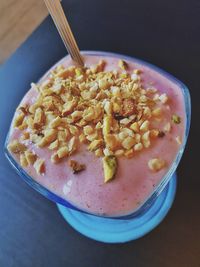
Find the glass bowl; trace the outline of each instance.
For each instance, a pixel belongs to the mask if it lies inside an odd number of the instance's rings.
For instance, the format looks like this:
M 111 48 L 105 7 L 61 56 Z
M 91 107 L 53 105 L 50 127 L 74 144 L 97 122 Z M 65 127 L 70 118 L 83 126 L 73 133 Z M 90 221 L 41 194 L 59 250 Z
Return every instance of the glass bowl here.
M 16 161 L 8 150 L 7 147 L 9 136 L 9 131 L 5 143 L 5 154 L 9 161 L 21 178 L 33 188 L 47 198 L 56 203 L 64 206 L 71 209 L 83 212 L 84 213 L 101 217 L 106 218 L 122 219 L 126 219 L 133 218 L 144 213 L 151 206 L 161 193 L 168 183 L 173 176 L 180 161 L 183 154 L 186 143 L 188 136 L 190 126 L 191 116 L 191 104 L 189 91 L 187 87 L 180 81 L 173 76 L 159 68 L 153 65 L 142 60 L 127 56 L 108 52 L 92 51 L 84 51 L 81 53 L 87 55 L 115 57 L 125 60 L 129 61 L 133 61 L 139 64 L 149 67 L 164 76 L 169 80 L 177 84 L 183 94 L 186 114 L 185 130 L 184 135 L 183 141 L 177 154 L 171 166 L 160 182 L 155 188 L 149 197 L 136 209 L 127 215 L 119 216 L 106 216 L 94 214 L 84 210 L 80 209 L 68 201 L 57 195 L 46 188 L 34 180 Z M 62 58 L 54 67 L 58 64 L 62 64 L 62 61 L 66 58 Z

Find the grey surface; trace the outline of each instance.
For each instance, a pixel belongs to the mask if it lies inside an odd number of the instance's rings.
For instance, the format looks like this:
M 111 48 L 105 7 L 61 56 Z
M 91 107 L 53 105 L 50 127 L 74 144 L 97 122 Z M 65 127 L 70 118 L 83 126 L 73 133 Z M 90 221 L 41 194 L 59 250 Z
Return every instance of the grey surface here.
M 0 267 L 41 267 L 46 266 L 99 267 L 103 266 L 174 267 L 200 267 L 200 193 L 199 162 L 198 158 L 200 129 L 199 124 L 200 74 L 200 33 L 200 2 L 195 0 L 157 1 L 115 1 L 70 0 L 62 1 L 75 34 L 82 49 L 112 51 L 131 55 L 153 63 L 173 74 L 189 86 L 192 98 L 193 110 L 192 126 L 189 141 L 178 171 L 178 188 L 174 205 L 164 221 L 152 232 L 139 240 L 123 244 L 113 245 L 103 244 L 89 239 L 74 231 L 63 219 L 53 203 L 44 198 L 25 184 L 15 173 L 6 160 L 3 153 L 3 144 L 15 108 L 23 95 L 27 90 L 31 81 L 36 81 L 48 68 L 65 54 L 65 50 L 49 17 L 45 21 L 8 61 L 0 70 L 0 214 Z

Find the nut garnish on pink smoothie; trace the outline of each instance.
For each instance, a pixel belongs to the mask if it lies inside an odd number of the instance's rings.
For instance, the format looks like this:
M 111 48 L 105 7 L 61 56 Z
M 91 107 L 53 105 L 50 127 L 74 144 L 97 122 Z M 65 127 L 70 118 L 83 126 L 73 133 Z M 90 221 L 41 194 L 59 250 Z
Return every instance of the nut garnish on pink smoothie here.
M 57 65 L 39 84 L 32 84 L 30 96 L 24 98 L 17 110 L 12 125 L 13 129 L 8 146 L 9 151 L 16 156 L 21 166 L 27 171 L 31 170 L 32 176 L 47 176 L 47 172 L 60 167 L 65 168 L 79 179 L 89 170 L 89 166 L 96 163 L 82 161 L 83 157 L 77 156 L 85 153 L 95 160 L 96 157 L 102 169 L 102 185 L 110 187 L 115 185 L 115 177 L 119 181 L 123 162 L 127 161 L 130 165 L 135 161 L 145 167 L 145 174 L 149 170 L 149 174 L 163 172 L 157 176 L 161 177 L 167 170 L 171 163 L 164 152 L 156 153 L 156 148 L 160 142 L 166 145 L 171 141 L 176 147 L 172 153 L 172 158 L 176 155 L 182 140 L 184 116 L 175 107 L 170 94 L 165 90 L 160 90 L 160 86 L 157 87 L 152 78 L 146 80 L 149 74 L 149 69 L 139 68 L 132 63 L 119 59 L 114 59 L 111 65 L 112 58 L 98 58 L 98 62 L 94 64 L 86 61 L 86 67 L 82 68 L 70 65 Z M 175 129 L 181 127 L 179 131 Z M 134 172 L 130 175 L 134 177 Z

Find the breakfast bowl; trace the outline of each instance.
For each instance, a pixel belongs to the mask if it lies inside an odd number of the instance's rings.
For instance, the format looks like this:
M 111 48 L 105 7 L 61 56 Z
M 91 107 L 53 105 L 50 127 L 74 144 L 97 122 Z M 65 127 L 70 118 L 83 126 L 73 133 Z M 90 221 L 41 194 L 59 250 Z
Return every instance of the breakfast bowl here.
M 139 238 L 157 226 L 167 214 L 173 202 L 176 189 L 176 170 L 183 154 L 189 132 L 191 112 L 191 107 L 189 91 L 185 85 L 174 77 L 161 69 L 144 61 L 131 57 L 108 52 L 90 51 L 82 51 L 85 67 L 83 71 L 67 56 L 54 65 L 36 84 L 32 84 L 31 88 L 22 100 L 13 119 L 5 144 L 5 155 L 21 178 L 37 191 L 47 198 L 56 203 L 62 215 L 76 230 L 89 237 L 99 241 L 113 243 L 124 242 Z M 75 149 L 70 150 L 69 146 L 74 143 L 76 136 L 79 141 Z M 95 117 L 90 119 L 87 112 L 92 110 Z M 69 103 L 74 103 L 73 110 L 69 110 Z M 45 135 L 50 136 L 50 140 L 46 141 Z M 62 111 L 57 106 L 62 104 Z

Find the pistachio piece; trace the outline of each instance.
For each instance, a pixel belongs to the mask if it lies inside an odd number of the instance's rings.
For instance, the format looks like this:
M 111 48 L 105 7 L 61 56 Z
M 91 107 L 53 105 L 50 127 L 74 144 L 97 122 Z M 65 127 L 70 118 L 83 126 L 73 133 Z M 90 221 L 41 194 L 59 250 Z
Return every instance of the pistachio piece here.
M 173 116 L 172 114 L 172 119 L 173 123 L 178 124 L 182 123 L 181 122 L 181 120 L 180 116 L 179 116 L 175 114 Z
M 103 120 L 103 134 L 104 136 L 110 133 L 111 125 L 111 117 L 109 116 L 105 116 Z
M 128 64 L 123 60 L 119 60 L 118 63 L 119 68 L 123 69 L 121 70 L 126 70 L 128 68 Z
M 106 155 L 103 159 L 104 178 L 104 182 L 106 183 L 113 179 L 116 173 L 117 169 L 117 160 L 115 156 L 111 155 L 107 156 Z

